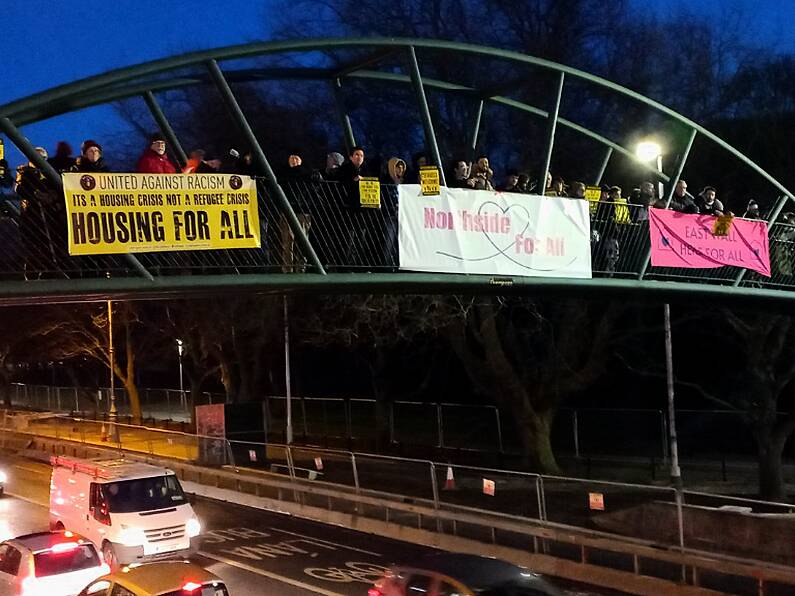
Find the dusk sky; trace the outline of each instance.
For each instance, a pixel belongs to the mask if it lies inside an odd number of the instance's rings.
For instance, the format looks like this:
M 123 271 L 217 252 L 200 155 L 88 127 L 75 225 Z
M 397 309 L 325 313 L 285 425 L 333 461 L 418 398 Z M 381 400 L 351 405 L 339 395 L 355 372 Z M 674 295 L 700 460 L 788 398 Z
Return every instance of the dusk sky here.
M 0 0 L 0 58 L 2 65 L 0 104 L 61 84 L 120 67 L 194 50 L 269 39 L 271 31 L 272 2 L 265 0 L 228 0 L 210 3 L 175 1 L 148 2 L 120 0 L 108 3 L 54 2 L 50 0 Z M 654 11 L 662 17 L 683 8 L 696 14 L 718 15 L 728 9 L 741 11 L 747 18 L 747 34 L 750 40 L 779 51 L 795 51 L 795 38 L 789 29 L 795 20 L 795 0 L 701 0 L 697 2 L 654 0 L 631 0 L 636 7 Z M 84 138 L 107 136 L 110 143 L 124 126 L 110 107 L 101 112 L 107 130 L 96 132 L 85 129 L 84 118 L 79 115 L 62 116 L 44 123 L 27 127 L 23 130 L 35 145 L 44 145 L 51 152 L 58 140 L 65 139 L 77 149 Z M 20 163 L 21 158 L 6 142 L 12 164 Z

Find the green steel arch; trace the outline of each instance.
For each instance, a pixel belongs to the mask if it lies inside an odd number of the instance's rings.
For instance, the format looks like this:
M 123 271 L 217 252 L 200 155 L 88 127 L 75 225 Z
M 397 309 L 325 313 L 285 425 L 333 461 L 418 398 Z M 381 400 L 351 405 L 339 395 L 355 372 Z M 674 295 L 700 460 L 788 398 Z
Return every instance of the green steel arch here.
M 696 135 L 711 141 L 757 173 L 781 194 L 770 218 L 771 225 L 793 194 L 760 166 L 704 127 L 650 98 L 605 79 L 571 67 L 511 51 L 463 43 L 413 38 L 323 38 L 254 43 L 194 52 L 122 68 L 60 86 L 0 106 L 0 130 L 33 162 L 40 167 L 56 186 L 61 180 L 22 134 L 19 127 L 76 110 L 136 96 L 143 97 L 161 129 L 182 161 L 186 157 L 154 93 L 198 85 L 214 85 L 254 151 L 254 161 L 291 227 L 300 248 L 317 274 L 222 274 L 211 276 L 191 276 L 190 280 L 155 275 L 131 254 L 126 258 L 142 279 L 73 279 L 30 282 L 0 281 L 0 301 L 20 301 L 37 295 L 48 300 L 67 300 L 69 296 L 100 297 L 116 294 L 147 296 L 164 295 L 180 291 L 199 292 L 233 287 L 267 291 L 353 288 L 357 291 L 380 288 L 402 291 L 442 288 L 452 291 L 459 288 L 469 291 L 494 291 L 494 279 L 484 276 L 435 276 L 395 273 L 376 278 L 371 275 L 326 274 L 238 104 L 229 83 L 269 80 L 305 80 L 328 81 L 333 87 L 347 145 L 353 144 L 353 133 L 339 90 L 344 80 L 376 81 L 413 86 L 416 95 L 431 160 L 442 166 L 425 92 L 426 88 L 463 95 L 479 102 L 472 142 L 474 151 L 484 103 L 501 105 L 546 119 L 549 131 L 542 173 L 548 171 L 558 126 L 568 128 L 604 146 L 607 151 L 596 178 L 597 183 L 613 153 L 634 158 L 632 150 L 558 114 L 566 81 L 571 78 L 631 99 L 682 125 L 690 132 L 687 145 L 673 171 L 665 174 L 646 164 L 637 163 L 666 182 L 680 178 Z M 492 58 L 548 70 L 559 77 L 552 109 L 546 110 L 506 97 L 491 89 L 478 89 L 460 83 L 422 77 L 417 50 Z M 649 291 L 657 295 L 702 293 L 789 300 L 789 292 L 779 291 L 789 283 L 745 283 L 745 269 L 710 281 L 720 285 L 706 285 L 704 276 L 673 276 L 664 282 L 647 280 L 648 254 L 630 279 L 598 278 L 585 283 L 568 280 L 568 285 L 586 292 L 615 290 L 639 292 Z M 222 71 L 218 62 L 266 56 L 324 51 L 328 54 L 345 50 L 367 50 L 371 53 L 353 62 L 340 62 L 329 67 L 277 68 L 241 68 Z M 520 292 L 534 287 L 544 291 L 558 291 L 561 281 L 524 279 L 510 281 L 509 285 Z M 406 75 L 371 68 L 398 55 L 407 61 Z M 669 185 L 667 201 L 673 196 L 673 185 Z

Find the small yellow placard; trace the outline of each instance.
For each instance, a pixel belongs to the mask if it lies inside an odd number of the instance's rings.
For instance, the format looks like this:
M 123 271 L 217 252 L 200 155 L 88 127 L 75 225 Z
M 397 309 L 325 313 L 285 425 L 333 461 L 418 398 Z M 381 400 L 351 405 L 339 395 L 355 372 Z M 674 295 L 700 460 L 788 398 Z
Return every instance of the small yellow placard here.
M 727 214 L 728 215 L 718 216 L 716 219 L 713 226 L 713 236 L 719 237 L 724 236 L 728 236 L 732 226 L 733 220 L 733 215 Z
M 614 216 L 616 224 L 627 224 L 631 223 L 631 217 L 628 205 L 627 199 L 621 198 L 615 200 Z
M 2 139 L 0 139 L 0 160 L 4 159 L 4 143 Z
M 440 177 L 438 168 L 435 166 L 422 166 L 420 169 L 420 175 L 421 191 L 423 196 L 435 196 L 440 194 Z
M 598 203 L 601 197 L 601 188 L 597 186 L 587 186 L 585 190 L 585 197 L 589 202 L 589 209 L 591 216 L 595 215 L 598 207 Z
M 381 205 L 380 190 L 380 183 L 377 177 L 360 177 L 359 184 L 360 206 L 364 208 L 373 208 L 380 209 Z

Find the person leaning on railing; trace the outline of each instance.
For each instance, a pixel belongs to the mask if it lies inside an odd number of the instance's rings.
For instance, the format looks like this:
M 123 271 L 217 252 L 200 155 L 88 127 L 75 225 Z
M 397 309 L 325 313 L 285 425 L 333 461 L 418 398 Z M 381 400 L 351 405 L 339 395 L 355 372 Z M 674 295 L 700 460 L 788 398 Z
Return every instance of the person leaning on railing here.
M 699 214 L 699 209 L 694 198 L 687 190 L 688 186 L 686 180 L 680 179 L 677 182 L 668 208 L 674 211 L 691 214 Z M 666 208 L 665 200 L 660 197 L 654 206 L 658 208 Z

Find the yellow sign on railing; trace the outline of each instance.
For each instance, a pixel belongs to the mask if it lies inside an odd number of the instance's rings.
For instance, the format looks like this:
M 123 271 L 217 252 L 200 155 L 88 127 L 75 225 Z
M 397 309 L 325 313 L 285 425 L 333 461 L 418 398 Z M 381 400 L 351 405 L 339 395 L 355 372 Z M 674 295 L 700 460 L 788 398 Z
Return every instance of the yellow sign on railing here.
M 421 191 L 423 196 L 436 196 L 440 194 L 440 180 L 439 169 L 435 166 L 422 166 L 420 169 L 420 177 Z
M 631 216 L 628 207 L 628 200 L 623 198 L 617 198 L 614 203 L 614 219 L 617 224 L 627 224 L 631 223 Z
M 601 197 L 601 188 L 597 186 L 587 186 L 585 190 L 585 197 L 589 202 L 589 211 L 592 217 L 597 213 L 598 203 Z
M 360 177 L 359 186 L 360 206 L 364 208 L 373 208 L 380 209 L 381 205 L 380 190 L 380 183 L 377 177 Z
M 185 250 L 256 248 L 261 244 L 256 185 L 251 177 L 225 174 L 189 174 L 68 173 L 63 175 L 68 234 L 68 249 L 70 255 L 92 255 Z

